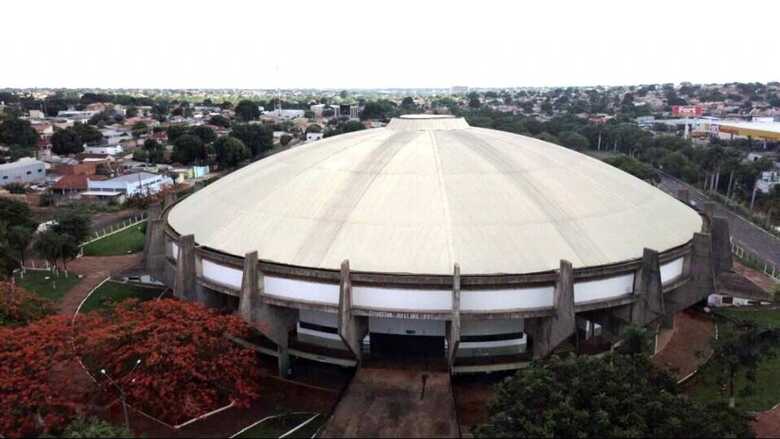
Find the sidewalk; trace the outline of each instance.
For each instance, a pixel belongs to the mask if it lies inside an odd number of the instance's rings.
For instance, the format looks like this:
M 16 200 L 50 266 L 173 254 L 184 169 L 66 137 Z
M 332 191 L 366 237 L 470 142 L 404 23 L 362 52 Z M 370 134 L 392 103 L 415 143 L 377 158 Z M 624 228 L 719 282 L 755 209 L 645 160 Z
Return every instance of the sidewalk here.
M 73 315 L 82 301 L 89 293 L 94 288 L 102 281 L 113 274 L 119 274 L 140 265 L 143 257 L 142 253 L 118 256 L 104 257 L 85 256 L 75 260 L 70 263 L 68 268 L 70 272 L 84 276 L 77 285 L 76 285 L 67 292 L 59 304 L 59 310 L 62 315 Z
M 669 372 L 679 381 L 693 373 L 706 362 L 712 352 L 711 343 L 715 333 L 715 325 L 713 321 L 706 317 L 690 311 L 684 311 L 674 315 L 674 332 L 671 338 L 661 351 L 652 357 L 652 361 L 656 366 Z

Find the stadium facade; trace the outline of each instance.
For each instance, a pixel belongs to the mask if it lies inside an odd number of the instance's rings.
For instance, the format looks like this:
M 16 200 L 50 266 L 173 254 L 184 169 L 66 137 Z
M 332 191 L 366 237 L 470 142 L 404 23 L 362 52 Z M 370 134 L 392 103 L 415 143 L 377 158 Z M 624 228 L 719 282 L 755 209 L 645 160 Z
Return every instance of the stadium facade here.
M 592 334 L 593 327 L 617 335 L 626 325 L 671 324 L 671 315 L 698 302 L 714 291 L 717 274 L 731 268 L 728 223 L 697 211 L 651 185 L 602 162 L 572 150 L 521 135 L 469 126 L 461 117 L 419 115 L 394 119 L 385 127 L 346 134 L 292 148 L 235 171 L 178 202 L 171 200 L 151 211 L 145 250 L 147 270 L 175 290 L 176 296 L 241 314 L 271 341 L 282 371 L 288 370 L 289 354 L 342 365 L 358 364 L 365 355 L 388 349 L 428 350 L 447 359 L 452 370 L 464 372 L 518 368 L 526 359 L 544 357 L 576 334 Z

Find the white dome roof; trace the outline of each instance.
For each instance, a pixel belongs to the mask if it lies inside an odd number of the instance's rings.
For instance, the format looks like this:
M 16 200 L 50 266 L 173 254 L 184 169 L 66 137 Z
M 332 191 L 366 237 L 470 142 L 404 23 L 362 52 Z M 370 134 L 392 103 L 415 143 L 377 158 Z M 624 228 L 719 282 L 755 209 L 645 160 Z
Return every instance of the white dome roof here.
M 394 119 L 387 127 L 350 133 L 299 146 L 257 162 L 228 175 L 178 203 L 169 213 L 168 222 L 180 235 L 194 234 L 197 244 L 239 256 L 256 249 L 263 260 L 306 267 L 337 269 L 343 259 L 349 259 L 352 270 L 390 273 L 449 274 L 457 261 L 465 274 L 527 273 L 557 269 L 562 258 L 578 267 L 608 264 L 641 257 L 644 247 L 662 251 L 687 243 L 703 224 L 698 213 L 649 184 L 593 158 L 559 146 L 528 137 L 493 130 L 469 127 L 463 119 L 450 117 Z

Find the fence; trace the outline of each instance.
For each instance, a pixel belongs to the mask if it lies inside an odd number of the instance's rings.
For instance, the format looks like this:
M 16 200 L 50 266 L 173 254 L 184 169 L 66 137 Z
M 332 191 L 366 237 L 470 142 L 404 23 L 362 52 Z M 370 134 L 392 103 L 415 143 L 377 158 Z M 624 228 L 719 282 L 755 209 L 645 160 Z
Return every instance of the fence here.
M 96 232 L 86 241 L 80 244 L 81 247 L 111 235 L 118 233 L 136 225 L 146 222 L 147 216 L 145 212 L 126 219 L 119 223 L 111 225 Z
M 731 241 L 731 252 L 747 266 L 760 271 L 772 278 L 775 282 L 780 282 L 780 272 L 774 264 L 765 260 L 756 252 L 752 250 L 748 247 L 732 238 Z

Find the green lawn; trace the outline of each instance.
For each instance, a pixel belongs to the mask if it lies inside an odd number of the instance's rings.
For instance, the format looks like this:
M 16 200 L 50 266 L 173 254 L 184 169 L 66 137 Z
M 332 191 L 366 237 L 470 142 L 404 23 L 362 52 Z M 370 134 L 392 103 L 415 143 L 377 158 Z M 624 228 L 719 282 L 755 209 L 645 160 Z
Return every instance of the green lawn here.
M 737 377 L 736 386 L 737 391 L 736 402 L 737 408 L 750 411 L 759 411 L 768 410 L 780 402 L 780 350 L 775 358 L 764 358 L 756 371 L 756 383 L 751 383 L 742 375 Z M 703 402 L 728 401 L 728 391 L 717 383 L 719 371 L 707 364 L 692 380 L 688 388 L 688 392 L 692 398 Z M 742 320 L 752 320 L 763 326 L 780 327 L 780 310 L 727 308 L 718 310 L 722 314 Z M 740 390 L 744 388 L 746 384 L 750 384 L 752 388 L 752 395 L 740 395 Z M 727 323 L 721 322 L 718 330 L 728 330 Z
M 23 278 L 17 273 L 16 278 L 17 284 L 23 288 L 43 298 L 55 301 L 59 301 L 64 297 L 65 293 L 78 283 L 79 279 L 77 275 L 71 273 L 67 276 L 63 273 L 57 274 L 47 271 L 39 271 L 27 270 Z
M 296 427 L 310 418 L 315 415 L 312 413 L 306 413 L 304 414 L 294 414 L 286 415 L 271 419 L 261 423 L 243 432 L 237 438 L 255 439 L 262 438 L 277 438 L 283 434 Z M 298 431 L 300 432 L 303 430 L 309 431 L 311 424 L 315 424 L 319 419 L 319 417 Z M 295 434 L 290 437 L 302 437 Z M 308 437 L 315 432 L 313 431 Z
M 770 328 L 775 328 L 780 327 L 780 310 L 775 309 L 757 308 L 724 308 L 717 311 L 730 318 L 741 320 L 750 320 L 756 322 L 758 325 Z
M 144 234 L 142 230 L 143 224 L 134 226 L 114 234 L 98 240 L 84 246 L 84 254 L 88 256 L 114 256 L 135 253 L 143 250 L 144 244 Z
M 163 290 L 161 288 L 149 287 L 144 287 L 117 282 L 112 281 L 108 281 L 92 293 L 82 306 L 79 312 L 84 313 L 96 310 L 108 309 L 123 301 L 131 298 L 135 298 L 143 301 L 153 299 L 159 297 Z

